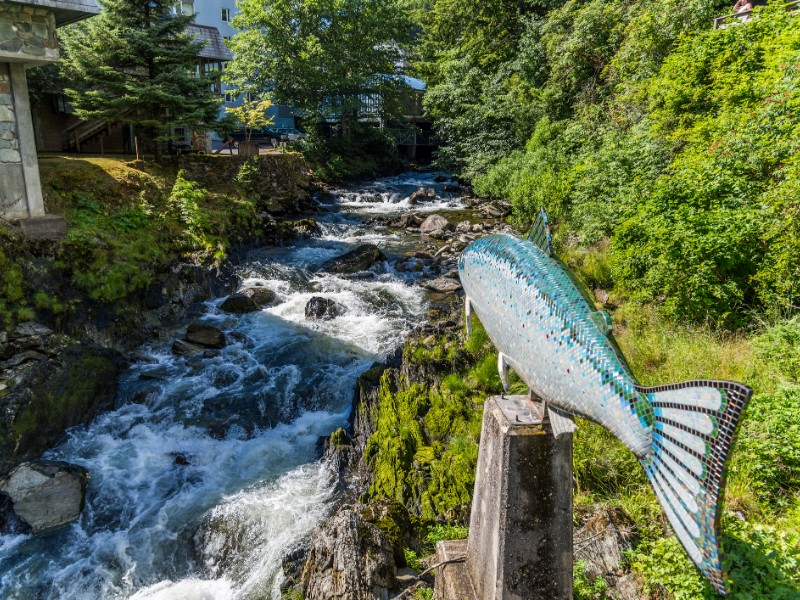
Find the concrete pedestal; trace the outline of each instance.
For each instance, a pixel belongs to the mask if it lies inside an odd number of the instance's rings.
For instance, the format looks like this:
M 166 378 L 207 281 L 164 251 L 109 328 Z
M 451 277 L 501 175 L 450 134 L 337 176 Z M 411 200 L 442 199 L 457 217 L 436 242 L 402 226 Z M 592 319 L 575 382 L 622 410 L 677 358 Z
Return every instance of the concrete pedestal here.
M 443 579 L 438 598 L 442 600 L 459 600 L 473 598 L 477 600 L 572 600 L 572 434 L 564 434 L 557 439 L 552 435 L 549 423 L 543 420 L 541 404 L 529 400 L 527 396 L 491 397 L 486 401 L 465 565 L 463 569 L 447 567 L 436 574 Z M 460 596 L 450 596 L 451 580 L 466 571 L 475 596 L 464 595 L 464 585 L 460 586 Z M 455 554 L 459 549 L 453 546 L 442 546 L 440 553 Z

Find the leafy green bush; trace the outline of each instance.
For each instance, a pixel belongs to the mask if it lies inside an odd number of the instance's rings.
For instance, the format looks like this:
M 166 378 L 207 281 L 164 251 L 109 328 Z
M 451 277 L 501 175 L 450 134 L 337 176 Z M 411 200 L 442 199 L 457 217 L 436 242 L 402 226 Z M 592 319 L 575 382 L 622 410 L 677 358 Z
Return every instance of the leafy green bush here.
M 197 250 L 210 248 L 211 243 L 207 236 L 209 224 L 205 212 L 201 210 L 200 206 L 206 198 L 207 191 L 199 188 L 197 184 L 186 179 L 182 169 L 178 174 L 171 193 L 168 199 L 168 206 L 171 214 L 183 225 L 181 233 L 189 249 Z
M 731 468 L 732 475 L 747 481 L 765 507 L 775 510 L 797 501 L 800 491 L 800 407 L 800 386 L 794 386 L 769 394 L 756 395 L 751 400 L 740 427 Z
M 578 561 L 573 564 L 573 596 L 574 600 L 604 600 L 608 597 L 607 593 L 608 585 L 604 578 L 600 576 L 592 578 L 586 573 L 586 562 Z

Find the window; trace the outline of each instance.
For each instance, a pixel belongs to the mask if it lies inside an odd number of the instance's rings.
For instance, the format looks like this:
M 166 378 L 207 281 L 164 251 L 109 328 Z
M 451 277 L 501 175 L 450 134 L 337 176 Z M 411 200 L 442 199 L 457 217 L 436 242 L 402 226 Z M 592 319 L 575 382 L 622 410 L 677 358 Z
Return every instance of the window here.
M 177 0 L 174 5 L 174 14 L 181 14 L 187 16 L 191 16 L 195 14 L 194 9 L 194 0 Z
M 225 102 L 229 102 L 230 103 L 235 102 L 236 98 L 235 94 L 234 94 L 230 92 L 226 92 L 225 95 Z
M 231 10 L 228 8 L 222 8 L 221 11 L 221 18 L 222 22 L 229 23 L 231 20 Z

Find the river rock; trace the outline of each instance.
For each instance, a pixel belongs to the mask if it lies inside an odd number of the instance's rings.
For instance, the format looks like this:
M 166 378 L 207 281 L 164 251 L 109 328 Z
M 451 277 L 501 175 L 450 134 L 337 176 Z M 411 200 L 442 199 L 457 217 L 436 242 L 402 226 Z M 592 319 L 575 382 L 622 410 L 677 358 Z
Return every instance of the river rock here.
M 189 325 L 187 329 L 186 338 L 188 342 L 208 348 L 220 349 L 225 347 L 227 344 L 225 336 L 223 332 L 217 328 L 206 324 L 196 322 Z
M 330 320 L 340 315 L 343 311 L 343 307 L 332 300 L 321 297 L 312 297 L 305 306 L 305 315 L 307 319 Z
M 264 306 L 270 304 L 275 301 L 276 297 L 275 292 L 268 288 L 263 286 L 253 286 L 251 287 L 243 288 L 239 293 L 252 299 L 257 304 L 260 306 Z
M 201 352 L 203 348 L 197 345 L 180 340 L 175 340 L 172 345 L 171 349 L 172 353 L 178 356 L 187 356 Z
M 396 566 L 393 547 L 384 533 L 375 525 L 367 521 L 356 507 L 343 507 L 336 515 L 314 531 L 307 562 L 303 574 L 302 586 L 305 600 L 349 600 L 386 599 L 395 584 Z
M 58 442 L 69 428 L 89 422 L 102 411 L 113 409 L 117 394 L 118 377 L 126 362 L 119 352 L 92 344 L 72 342 L 58 349 L 52 357 L 22 365 L 4 382 L 8 389 L 0 395 L 0 475 L 7 473 L 20 463 L 35 459 Z
M 351 251 L 323 263 L 320 267 L 320 271 L 331 273 L 355 273 L 369 269 L 374 263 L 387 260 L 385 256 L 378 247 L 372 244 L 363 244 Z
M 435 233 L 453 230 L 452 224 L 443 216 L 437 214 L 433 214 L 428 217 L 425 220 L 420 226 L 420 232 L 424 234 L 431 235 Z
M 472 226 L 470 222 L 466 220 L 458 223 L 456 227 L 456 231 L 463 233 L 467 233 L 471 231 Z
M 241 314 L 259 311 L 261 307 L 251 298 L 242 294 L 231 294 L 220 306 L 220 310 L 230 313 Z
M 414 213 L 404 213 L 395 220 L 390 223 L 391 227 L 404 229 L 412 227 L 417 227 L 425 221 L 421 216 Z
M 413 257 L 404 257 L 395 262 L 394 267 L 397 272 L 420 272 L 424 270 L 424 265 L 423 260 Z
M 444 175 L 439 175 L 434 178 L 435 183 L 443 183 L 449 181 L 450 179 L 448 176 Z
M 462 289 L 461 283 L 457 280 L 446 277 L 440 277 L 430 281 L 428 281 L 424 284 L 426 288 L 439 293 L 452 293 Z
M 34 533 L 51 530 L 76 521 L 84 507 L 86 489 L 90 478 L 88 471 L 81 467 L 62 462 L 36 461 L 21 464 L 6 477 L 0 481 L 0 491 L 11 499 L 14 513 L 32 528 Z
M 35 352 L 46 353 L 50 350 L 52 344 L 51 340 L 53 333 L 50 329 L 43 325 L 33 322 L 25 322 L 18 325 L 14 330 L 9 333 L 5 332 L 0 332 L 0 361 L 9 359 L 18 354 L 31 351 Z
M 431 188 L 420 188 L 409 197 L 409 204 L 415 204 L 421 201 L 435 199 L 436 195 L 435 189 Z

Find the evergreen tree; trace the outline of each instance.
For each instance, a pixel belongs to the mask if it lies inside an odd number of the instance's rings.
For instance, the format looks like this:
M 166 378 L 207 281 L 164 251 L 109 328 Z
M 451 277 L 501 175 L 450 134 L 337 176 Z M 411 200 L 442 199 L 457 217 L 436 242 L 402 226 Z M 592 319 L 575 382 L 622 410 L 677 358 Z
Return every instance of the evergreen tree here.
M 73 85 L 66 91 L 78 116 L 83 119 L 121 120 L 139 127 L 153 140 L 158 161 L 161 155 L 161 142 L 168 136 L 171 125 L 208 126 L 217 117 L 219 105 L 207 80 L 197 76 L 195 64 L 202 46 L 187 29 L 194 17 L 174 13 L 174 0 L 98 0 L 103 10 L 99 15 L 67 30 L 63 38 L 65 53 L 64 69 Z

